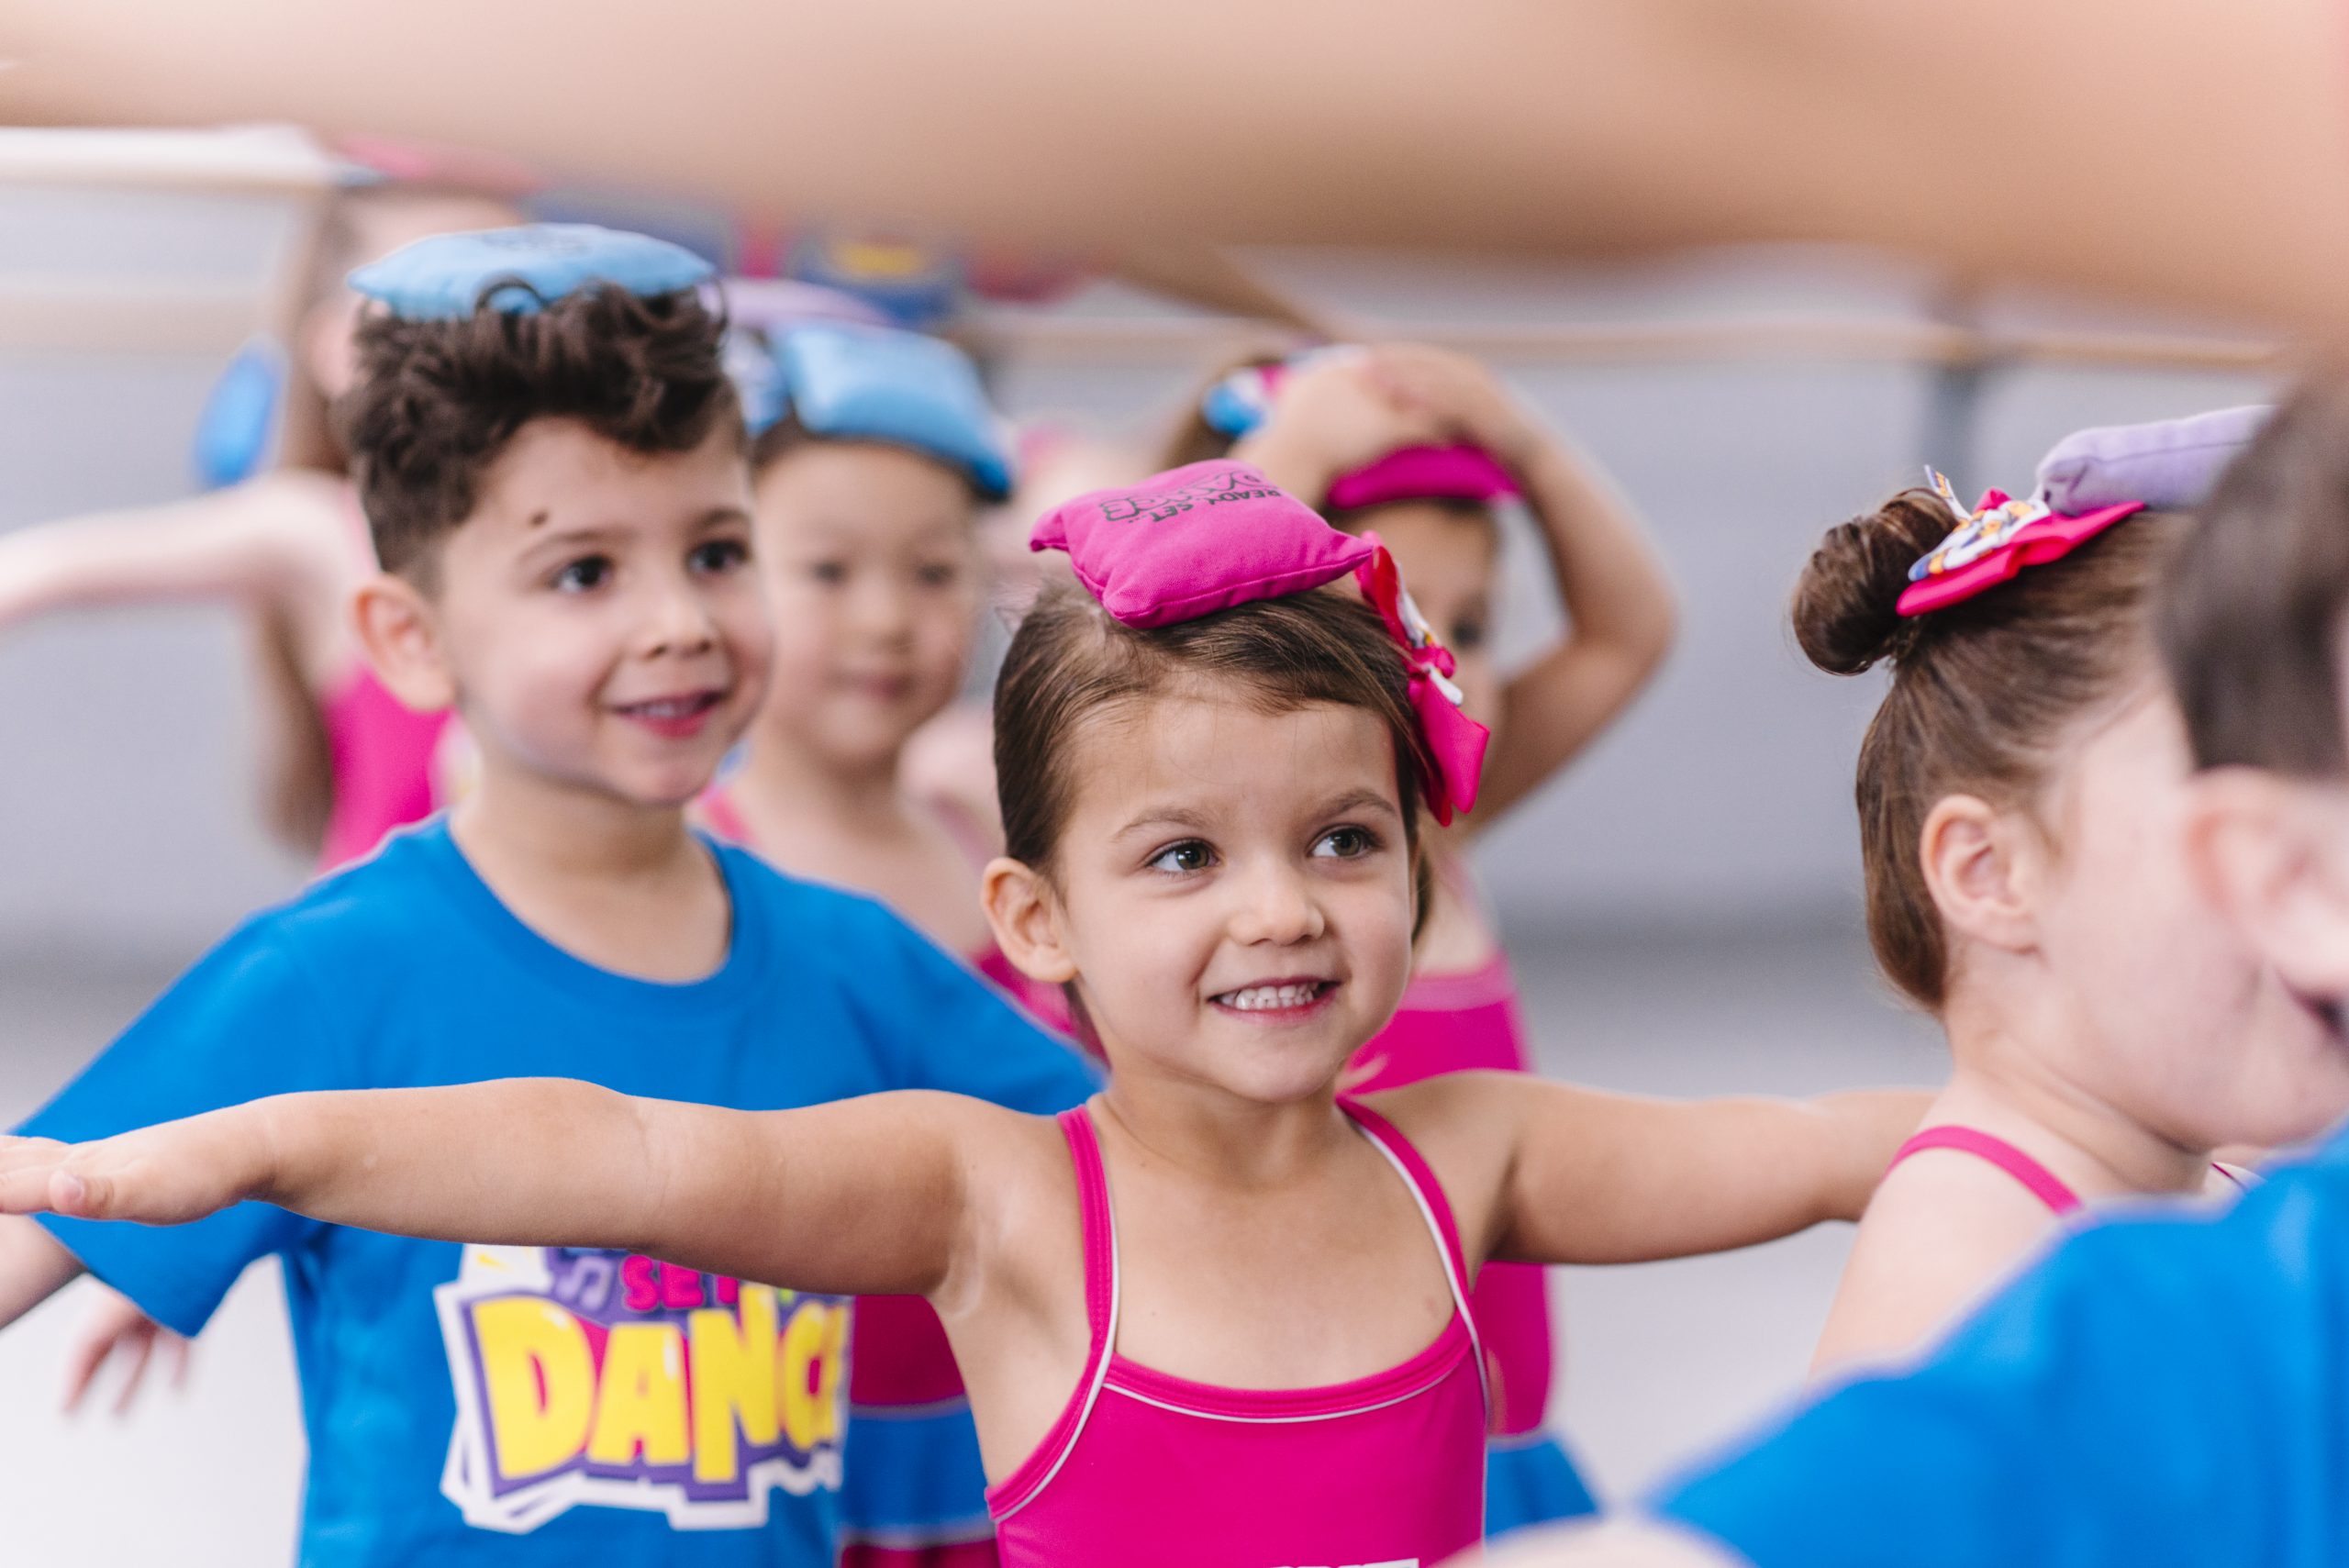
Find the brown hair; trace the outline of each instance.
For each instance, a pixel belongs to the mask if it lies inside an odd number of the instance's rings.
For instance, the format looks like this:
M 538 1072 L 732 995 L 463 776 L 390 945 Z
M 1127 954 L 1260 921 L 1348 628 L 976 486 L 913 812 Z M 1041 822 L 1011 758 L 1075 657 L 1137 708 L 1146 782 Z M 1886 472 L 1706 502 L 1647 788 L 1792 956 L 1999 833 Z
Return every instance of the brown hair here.
M 718 359 L 725 321 L 689 291 L 641 298 L 618 287 L 603 286 L 563 296 L 529 314 L 487 307 L 454 320 L 408 320 L 378 312 L 358 329 L 361 379 L 337 409 L 379 559 L 385 569 L 428 582 L 438 542 L 473 512 L 483 475 L 522 426 L 540 418 L 574 419 L 607 440 L 641 454 L 690 452 L 724 424 L 740 429 L 736 393 Z
M 418 213 L 443 219 L 461 207 L 484 227 L 518 221 L 509 203 L 497 196 L 449 184 L 404 181 L 338 190 L 327 200 L 285 278 L 279 334 L 286 351 L 280 465 L 343 474 L 351 461 L 334 424 L 329 399 L 311 372 L 306 334 L 310 312 L 340 295 L 349 271 L 382 254 L 385 225 L 416 225 Z
M 1414 936 L 1430 911 L 1428 868 L 1419 851 L 1418 806 L 1425 746 L 1408 695 L 1408 666 L 1375 609 L 1337 587 L 1256 601 L 1153 629 L 1119 623 L 1074 583 L 1049 586 L 1019 625 L 1002 668 L 995 695 L 995 758 L 1007 855 L 1049 874 L 1075 795 L 1073 761 L 1077 737 L 1100 717 L 1197 682 L 1219 683 L 1266 712 L 1282 713 L 1321 703 L 1366 709 L 1381 721 L 1392 740 L 1406 838 L 1419 895 Z
M 1899 617 L 1895 607 L 1912 564 L 1951 533 L 1955 519 L 1932 492 L 1913 489 L 1828 533 L 1804 570 L 1791 609 L 1796 639 L 1815 666 L 1834 674 L 1856 674 L 1885 660 L 1896 668 L 1859 751 L 1856 785 L 1868 931 L 1879 965 L 1903 993 L 1929 1010 L 1940 1007 L 1948 980 L 1949 948 L 1920 866 L 1920 830 L 1936 800 L 1954 794 L 1976 794 L 2001 809 L 2032 810 L 2077 722 L 2126 694 L 2135 675 L 2151 665 L 2150 598 L 2173 549 L 2180 518 L 2141 516 L 2121 523 L 2055 562 L 2025 569 L 2015 580 L 1921 617 Z
M 2285 404 L 2221 480 L 2159 600 L 2158 639 L 2199 766 L 2248 765 L 2323 779 L 2349 771 L 2342 720 L 2338 637 L 2349 597 L 2349 384 L 2331 382 L 2303 387 Z

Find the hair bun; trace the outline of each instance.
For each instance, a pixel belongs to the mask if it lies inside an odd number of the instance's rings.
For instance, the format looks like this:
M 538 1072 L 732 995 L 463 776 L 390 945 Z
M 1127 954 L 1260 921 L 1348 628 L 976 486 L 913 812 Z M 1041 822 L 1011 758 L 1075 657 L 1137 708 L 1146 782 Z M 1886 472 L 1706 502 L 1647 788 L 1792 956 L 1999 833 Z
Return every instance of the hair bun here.
M 1916 562 L 1940 543 L 1957 524 L 1944 503 L 1931 491 L 1913 489 L 1898 495 L 1876 511 L 1837 526 L 1827 533 L 1807 564 L 1794 594 L 1791 622 L 1801 651 L 1820 669 L 1834 674 L 1854 674 L 1905 651 L 1911 627 L 1898 614 L 1897 604 Z

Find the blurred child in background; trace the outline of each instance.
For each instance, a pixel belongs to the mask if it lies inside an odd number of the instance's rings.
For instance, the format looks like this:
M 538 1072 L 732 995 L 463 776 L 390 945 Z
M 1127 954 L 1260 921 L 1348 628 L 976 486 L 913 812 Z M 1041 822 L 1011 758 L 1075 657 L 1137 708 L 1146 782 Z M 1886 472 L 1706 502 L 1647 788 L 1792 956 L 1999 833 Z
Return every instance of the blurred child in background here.
M 1011 489 L 1008 445 L 970 361 L 943 340 L 885 328 L 807 324 L 733 346 L 751 442 L 756 548 L 774 628 L 776 677 L 746 737 L 739 764 L 699 805 L 707 824 L 791 873 L 879 896 L 933 940 L 1061 1026 L 1067 1018 L 1056 988 L 1030 983 L 997 949 L 979 900 L 979 869 L 999 851 L 999 828 L 950 795 L 922 795 L 908 787 L 903 764 L 909 741 L 961 691 L 986 584 L 977 517 Z M 960 1376 L 937 1315 L 918 1296 L 894 1295 L 859 1301 L 843 1501 L 849 1564 L 964 1564 L 994 1561 L 983 1473 Z

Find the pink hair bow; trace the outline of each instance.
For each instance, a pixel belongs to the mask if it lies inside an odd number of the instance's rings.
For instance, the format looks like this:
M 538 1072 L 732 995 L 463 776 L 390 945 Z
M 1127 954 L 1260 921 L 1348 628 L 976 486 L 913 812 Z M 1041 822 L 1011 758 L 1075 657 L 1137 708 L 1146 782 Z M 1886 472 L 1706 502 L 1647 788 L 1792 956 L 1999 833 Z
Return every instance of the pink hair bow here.
M 1366 600 L 1377 610 L 1404 655 L 1409 670 L 1409 691 L 1427 753 L 1423 790 L 1431 813 L 1440 825 L 1450 825 L 1455 814 L 1474 809 L 1489 731 L 1465 713 L 1464 695 L 1453 679 L 1456 667 L 1453 654 L 1439 641 L 1406 590 L 1391 555 L 1374 531 L 1360 536 L 1373 548 L 1369 558 L 1355 566 L 1355 578 Z
M 1078 495 L 1038 521 L 1030 548 L 1065 550 L 1077 578 L 1112 617 L 1130 626 L 1151 628 L 1193 619 L 1247 602 L 1306 592 L 1352 574 L 1405 656 L 1425 758 L 1420 789 L 1440 825 L 1473 807 L 1488 732 L 1463 711 L 1453 654 L 1439 642 L 1405 590 L 1391 555 L 1373 533 L 1349 537 L 1247 465 L 1219 460 L 1187 465 L 1140 483 Z
M 2009 580 L 2025 568 L 2057 560 L 2119 522 L 2147 509 L 2144 501 L 2124 501 L 2076 515 L 2054 512 L 2043 495 L 2019 501 L 1996 489 L 1986 491 L 1978 506 L 1970 512 L 1958 501 L 1949 479 L 1929 466 L 1928 485 L 1952 512 L 1957 525 L 1940 545 L 1918 561 L 1909 572 L 1910 583 L 1896 603 L 1898 616 L 1919 616 L 1965 601 Z

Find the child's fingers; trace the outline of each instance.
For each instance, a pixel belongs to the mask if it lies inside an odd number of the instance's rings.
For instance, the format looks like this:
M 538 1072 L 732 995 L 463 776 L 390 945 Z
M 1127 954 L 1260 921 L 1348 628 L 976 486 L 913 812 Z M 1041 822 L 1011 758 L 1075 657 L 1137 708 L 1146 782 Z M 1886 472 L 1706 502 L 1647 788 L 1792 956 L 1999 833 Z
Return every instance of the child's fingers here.
M 143 1326 L 131 1339 L 131 1361 L 113 1407 L 113 1414 L 117 1417 L 126 1416 L 133 1406 L 153 1359 L 157 1341 L 162 1332 L 160 1328 L 150 1323 Z
M 0 1151 L 0 1213 L 17 1214 L 52 1213 L 72 1218 L 113 1218 L 117 1183 L 115 1163 L 105 1144 L 66 1145 L 48 1140 L 18 1140 L 11 1141 L 27 1147 Z
M 69 1355 L 61 1409 L 67 1416 L 77 1413 L 92 1386 L 99 1370 L 112 1355 L 116 1341 L 111 1335 L 101 1332 L 86 1333 L 73 1347 Z
M 49 1140 L 10 1139 L 0 1149 L 0 1214 L 33 1214 L 51 1209 L 50 1183 L 69 1147 Z

